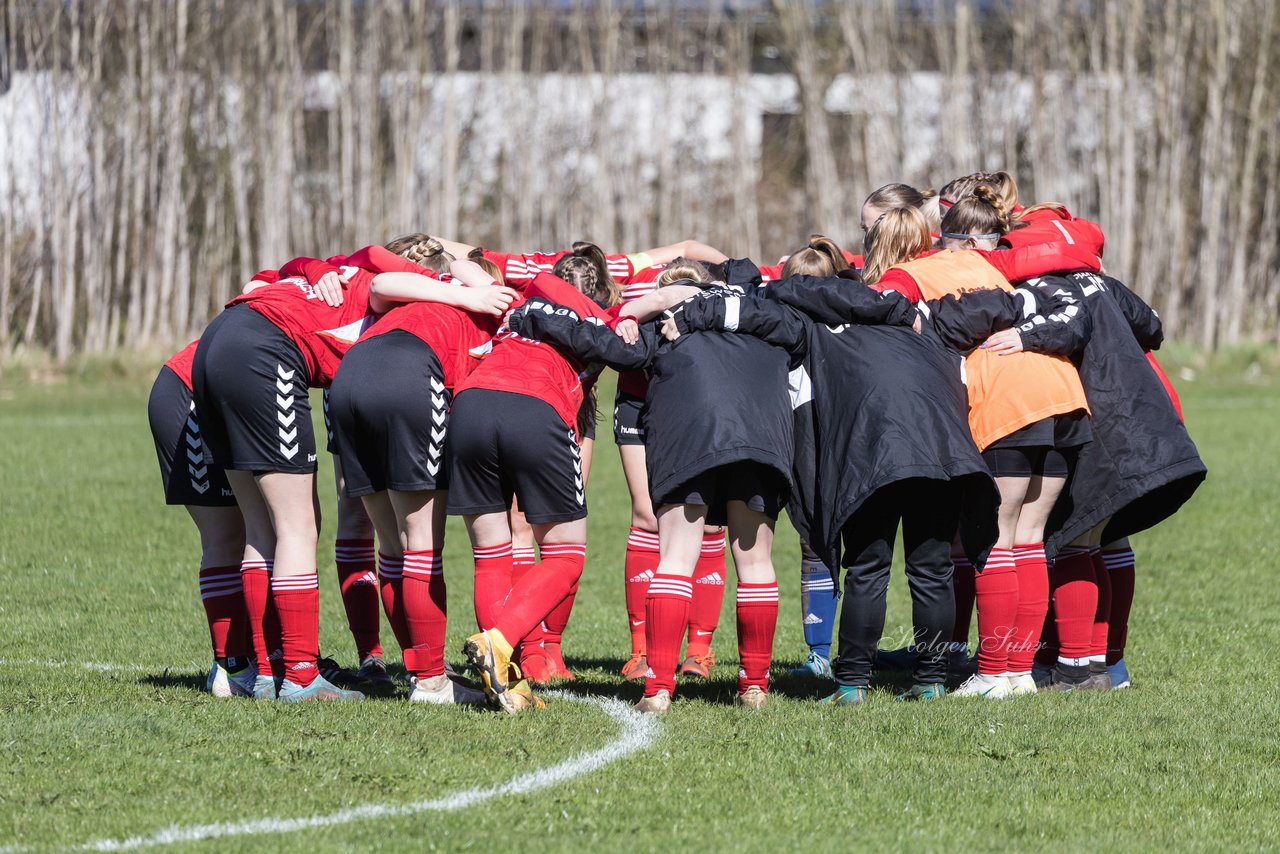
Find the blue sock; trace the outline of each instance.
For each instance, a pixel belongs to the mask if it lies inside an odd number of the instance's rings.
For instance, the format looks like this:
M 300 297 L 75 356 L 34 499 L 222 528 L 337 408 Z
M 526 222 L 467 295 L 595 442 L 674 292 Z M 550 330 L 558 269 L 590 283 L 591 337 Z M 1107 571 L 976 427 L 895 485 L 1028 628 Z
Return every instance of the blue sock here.
M 801 598 L 804 638 L 811 651 L 829 660 L 837 603 L 836 589 L 830 572 L 822 560 L 804 558 L 801 567 Z

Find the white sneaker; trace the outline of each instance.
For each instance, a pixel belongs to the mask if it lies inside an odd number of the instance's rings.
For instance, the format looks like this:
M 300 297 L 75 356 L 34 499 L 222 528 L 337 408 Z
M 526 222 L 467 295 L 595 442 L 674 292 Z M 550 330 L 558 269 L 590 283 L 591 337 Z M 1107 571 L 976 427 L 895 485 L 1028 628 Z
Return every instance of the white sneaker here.
M 972 676 L 950 695 L 959 697 L 968 696 L 978 696 L 988 699 L 1002 699 L 1010 696 L 1010 683 L 1003 675 L 993 676 L 979 673 Z
M 407 699 L 412 703 L 424 703 L 446 705 L 471 705 L 484 706 L 489 703 L 483 691 L 455 682 L 447 673 L 433 677 L 414 681 L 413 687 Z
M 1009 684 L 1009 696 L 1020 696 L 1031 695 L 1039 693 L 1034 679 L 1030 673 L 1023 673 L 1021 674 L 1006 674 L 1006 678 Z

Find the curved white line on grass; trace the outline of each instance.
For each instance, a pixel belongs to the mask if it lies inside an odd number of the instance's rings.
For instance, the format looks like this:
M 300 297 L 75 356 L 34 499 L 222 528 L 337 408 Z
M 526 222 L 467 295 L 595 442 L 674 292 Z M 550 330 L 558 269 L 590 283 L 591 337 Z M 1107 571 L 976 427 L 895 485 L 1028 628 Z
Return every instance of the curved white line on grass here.
M 552 766 L 527 773 L 495 786 L 474 788 L 435 799 L 402 804 L 368 804 L 323 815 L 295 818 L 277 817 L 245 822 L 171 826 L 148 836 L 138 836 L 125 839 L 103 839 L 77 846 L 75 850 L 122 851 L 215 839 L 254 835 L 291 833 L 379 818 L 396 817 L 432 812 L 453 812 L 499 797 L 526 794 L 568 782 L 651 746 L 656 736 L 659 725 L 654 717 L 637 713 L 621 700 L 582 696 L 566 692 L 547 692 L 557 697 L 595 705 L 620 725 L 619 738 L 600 749 L 579 755 Z

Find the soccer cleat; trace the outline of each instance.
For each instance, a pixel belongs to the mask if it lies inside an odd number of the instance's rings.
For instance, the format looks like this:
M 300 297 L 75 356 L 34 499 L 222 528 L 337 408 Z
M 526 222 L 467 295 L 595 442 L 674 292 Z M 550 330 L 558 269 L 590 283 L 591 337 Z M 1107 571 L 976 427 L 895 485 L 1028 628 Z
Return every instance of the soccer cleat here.
M 914 645 L 891 650 L 876 650 L 873 663 L 876 669 L 889 670 L 909 670 L 913 668 L 916 658 L 916 651 Z
M 1068 669 L 1058 664 L 1051 670 L 1048 682 L 1043 684 L 1037 683 L 1039 691 L 1050 693 L 1069 693 L 1078 691 L 1099 690 L 1091 682 L 1091 676 L 1088 672 L 1087 667 L 1078 668 L 1079 672 L 1073 672 L 1076 668 Z
M 1009 685 L 1009 696 L 1021 696 L 1030 695 L 1038 693 L 1038 687 L 1036 682 L 1032 675 L 1028 673 L 1023 673 L 1016 675 L 1006 675 Z
M 1047 686 L 1051 680 L 1053 669 L 1051 665 L 1046 665 L 1038 662 L 1033 663 L 1032 676 L 1038 689 Z
M 364 695 L 357 691 L 345 690 L 334 685 L 321 675 L 317 675 L 311 684 L 307 686 L 301 686 L 286 678 L 282 683 L 277 698 L 281 701 L 291 703 L 313 701 L 358 701 L 364 699 Z
M 947 695 L 943 683 L 916 683 L 907 691 L 898 695 L 896 699 L 903 701 L 934 700 L 943 698 Z
M 1112 685 L 1107 666 L 1102 662 L 1091 662 L 1089 666 L 1089 677 L 1086 684 L 1085 690 L 1106 691 L 1112 690 Z
M 354 689 L 358 681 L 356 673 L 343 667 L 331 658 L 320 658 L 317 662 L 320 675 L 333 685 L 346 689 Z
M 521 650 L 519 654 L 519 666 L 523 674 L 532 684 L 540 686 L 549 685 L 555 676 L 550 662 L 540 647 L 536 652 Z
M 258 673 L 256 667 L 249 663 L 239 669 L 234 671 L 224 669 L 231 691 L 231 696 L 244 697 L 253 697 Z
M 524 678 L 510 685 L 505 695 L 510 703 L 502 706 L 503 710 L 510 714 L 516 714 L 531 709 L 542 709 L 546 707 L 544 701 L 533 693 L 530 683 Z
M 1121 690 L 1131 687 L 1131 680 L 1124 659 L 1120 659 L 1116 664 L 1108 666 L 1107 670 L 1111 681 L 1112 690 Z
M 670 692 L 664 689 L 657 691 L 654 695 L 642 697 L 633 707 L 635 711 L 646 714 L 663 715 L 669 712 L 672 702 Z
M 255 678 L 252 691 L 252 697 L 257 700 L 273 700 L 277 699 L 278 691 L 278 687 L 274 676 L 269 673 L 264 674 L 258 673 Z
M 865 686 L 839 686 L 835 692 L 821 700 L 822 704 L 833 706 L 848 706 L 864 704 L 869 698 L 869 688 Z
M 788 671 L 788 675 L 798 678 L 832 678 L 832 672 L 830 660 L 811 650 L 803 664 Z
M 206 677 L 205 684 L 205 691 L 217 698 L 228 698 L 233 696 L 226 670 L 216 661 L 214 661 Z
M 995 676 L 978 673 L 970 677 L 958 688 L 952 692 L 952 696 L 963 697 L 982 697 L 986 699 L 1002 699 L 1010 696 L 1010 683 L 1003 675 Z
M 750 685 L 743 691 L 738 694 L 735 699 L 735 704 L 748 709 L 757 710 L 765 708 L 768 704 L 768 694 L 760 686 Z
M 506 696 L 513 670 L 517 680 L 521 678 L 520 671 L 512 664 L 509 655 L 500 650 L 488 631 L 483 631 L 470 636 L 464 644 L 463 650 L 467 657 L 470 665 L 479 675 L 483 683 L 485 693 L 491 701 L 497 704 L 510 713 L 517 713 L 512 707 L 513 700 Z
M 626 680 L 631 681 L 643 680 L 648 672 L 649 667 L 645 653 L 641 652 L 639 653 L 633 653 L 629 659 L 621 669 L 621 673 Z
M 355 674 L 356 687 L 364 694 L 374 696 L 392 696 L 397 688 L 388 673 L 384 659 L 379 656 L 371 655 L 364 658 Z
M 706 656 L 690 656 L 685 659 L 680 669 L 680 675 L 705 679 L 709 679 L 711 669 L 715 664 L 714 650 L 708 649 Z
M 558 644 L 544 647 L 546 657 L 551 678 L 569 681 L 573 681 L 577 678 L 569 669 L 562 655 L 561 648 Z
M 488 706 L 488 701 L 483 691 L 455 682 L 446 673 L 437 676 L 415 681 L 413 688 L 408 697 L 408 702 L 446 705 Z

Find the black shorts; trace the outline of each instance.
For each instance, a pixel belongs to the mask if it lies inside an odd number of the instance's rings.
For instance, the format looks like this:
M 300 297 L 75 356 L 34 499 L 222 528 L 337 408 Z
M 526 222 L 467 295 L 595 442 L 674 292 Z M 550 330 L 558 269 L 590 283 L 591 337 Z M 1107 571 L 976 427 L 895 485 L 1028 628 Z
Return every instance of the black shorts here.
M 613 424 L 615 443 L 620 446 L 625 445 L 636 445 L 643 446 L 645 442 L 645 430 L 643 422 L 645 400 L 619 391 L 615 397 Z
M 210 464 L 206 459 L 200 424 L 192 398 L 191 391 L 174 371 L 167 366 L 162 368 L 153 386 L 148 404 L 148 416 L 155 444 L 167 504 L 209 507 L 235 507 L 236 501 L 222 468 Z
M 331 386 L 330 409 L 337 449 L 342 464 L 348 497 L 355 498 L 389 489 L 399 491 L 431 491 L 448 489 L 446 442 L 451 395 L 445 387 L 443 372 L 437 356 L 424 341 L 410 333 L 398 329 L 355 344 L 345 356 Z
M 988 450 L 992 448 L 1042 447 L 1059 449 L 1076 448 L 1092 440 L 1092 432 L 1089 418 L 1082 410 L 1064 415 L 1049 417 L 1033 423 L 999 439 L 988 446 Z
M 1046 446 L 1031 446 L 997 447 L 991 446 L 982 453 L 983 460 L 994 477 L 1031 477 L 1036 476 L 1062 478 L 1069 477 L 1074 468 L 1079 451 L 1079 445 L 1060 449 Z
M 309 375 L 300 350 L 279 328 L 247 305 L 237 305 L 226 310 L 208 326 L 197 347 L 193 365 L 194 397 L 202 419 L 206 447 L 213 462 L 225 469 L 256 472 L 315 473 L 317 452 L 308 393 Z
M 325 388 L 322 394 L 322 412 L 326 433 L 326 451 L 332 455 L 337 455 L 338 453 L 333 423 L 331 415 L 331 388 Z
M 542 524 L 583 519 L 587 513 L 580 450 L 573 431 L 548 403 L 528 395 L 483 389 L 468 389 L 458 394 L 451 416 L 450 515 L 474 515 L 502 511 L 511 508 L 513 494 L 518 497 L 520 507 L 529 523 Z
M 731 501 L 742 501 L 751 510 L 762 513 L 775 521 L 786 502 L 788 488 L 784 476 L 768 466 L 748 461 L 741 461 L 714 468 L 696 475 L 654 502 L 655 508 L 664 505 L 703 504 L 708 506 L 706 525 L 727 525 L 727 504 Z

